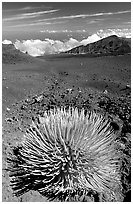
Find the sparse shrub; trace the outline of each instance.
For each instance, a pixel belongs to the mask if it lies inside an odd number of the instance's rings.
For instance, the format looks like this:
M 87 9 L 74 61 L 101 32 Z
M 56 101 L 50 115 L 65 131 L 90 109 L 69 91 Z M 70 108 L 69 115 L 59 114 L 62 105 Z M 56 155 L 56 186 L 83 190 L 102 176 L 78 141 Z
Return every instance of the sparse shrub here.
M 33 122 L 32 126 L 28 129 L 24 137 L 22 144 L 13 150 L 13 154 L 8 158 L 11 181 L 11 185 L 16 196 L 19 196 L 30 190 L 35 190 L 39 192 L 50 200 L 63 201 L 121 201 L 123 198 L 121 194 L 121 177 L 120 173 L 121 161 L 121 153 L 118 149 L 118 145 L 115 134 L 113 132 L 108 121 L 102 116 L 93 112 L 85 113 L 84 108 L 80 111 L 76 108 L 70 108 L 66 110 L 65 108 L 57 108 L 44 113 L 44 116 L 39 118 L 39 121 L 35 123 Z

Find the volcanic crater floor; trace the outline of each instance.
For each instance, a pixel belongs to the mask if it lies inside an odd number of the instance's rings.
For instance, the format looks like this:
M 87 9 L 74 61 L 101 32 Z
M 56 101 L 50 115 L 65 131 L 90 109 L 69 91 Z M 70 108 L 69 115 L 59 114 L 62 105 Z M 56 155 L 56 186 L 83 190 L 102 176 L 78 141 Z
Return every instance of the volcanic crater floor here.
M 6 170 L 7 165 L 6 160 L 8 154 L 14 146 L 20 144 L 23 139 L 23 135 L 33 120 L 37 120 L 38 115 L 43 116 L 44 111 L 63 106 L 67 107 L 71 106 L 80 109 L 84 108 L 87 111 L 93 110 L 105 115 L 106 118 L 110 120 L 111 124 L 119 138 L 121 145 L 121 147 L 126 155 L 130 158 L 130 144 L 131 140 L 130 136 L 131 130 L 131 88 L 126 84 L 130 84 L 130 64 L 126 65 L 125 58 L 105 57 L 107 58 L 85 60 L 82 68 L 81 63 L 82 59 L 76 59 L 74 70 L 71 70 L 72 64 L 72 59 L 65 61 L 64 69 L 61 68 L 62 64 L 62 59 L 53 59 L 53 61 L 41 60 L 33 64 L 22 64 L 8 65 L 3 64 L 3 82 L 2 86 L 3 90 L 2 98 L 3 102 L 2 123 L 2 146 L 3 160 L 2 201 L 5 202 L 43 202 L 48 200 L 37 192 L 31 191 L 19 197 L 15 197 L 10 186 L 10 181 L 8 173 Z M 129 198 L 130 186 L 130 160 L 127 166 L 127 174 L 123 174 L 123 178 L 125 193 L 125 201 Z M 106 69 L 108 63 L 112 63 L 106 72 L 99 70 Z M 92 70 L 87 71 L 87 66 L 92 67 Z M 125 66 L 121 64 L 125 62 Z M 110 71 L 111 67 L 114 71 Z

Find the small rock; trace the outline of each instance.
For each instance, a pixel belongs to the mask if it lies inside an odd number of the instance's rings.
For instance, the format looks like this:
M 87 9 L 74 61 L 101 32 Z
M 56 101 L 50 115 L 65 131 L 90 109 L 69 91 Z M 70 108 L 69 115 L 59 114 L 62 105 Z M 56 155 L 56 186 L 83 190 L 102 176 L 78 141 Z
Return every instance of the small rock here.
M 39 102 L 42 101 L 43 97 L 43 95 L 41 95 L 35 99 L 38 103 Z
M 9 111 L 10 111 L 10 108 L 7 107 L 6 110 Z
M 14 116 L 13 115 L 12 120 L 17 121 L 19 120 Z
M 120 144 L 122 149 L 124 150 L 125 148 L 125 144 L 122 143 Z
M 127 89 L 131 89 L 131 87 L 128 83 L 126 86 Z
M 28 97 L 25 101 L 25 102 L 29 102 L 29 101 Z
M 103 93 L 106 94 L 109 92 L 106 90 L 105 89 Z
M 22 128 L 21 127 L 17 127 L 19 128 L 17 129 L 22 131 Z
M 6 118 L 5 121 L 8 122 L 13 122 L 12 118 Z
M 68 94 L 69 93 L 73 93 L 72 92 L 73 89 L 67 89 Z
M 22 105 L 21 108 L 21 110 L 25 110 L 26 108 L 26 106 Z
M 8 87 L 5 88 L 8 89 Z

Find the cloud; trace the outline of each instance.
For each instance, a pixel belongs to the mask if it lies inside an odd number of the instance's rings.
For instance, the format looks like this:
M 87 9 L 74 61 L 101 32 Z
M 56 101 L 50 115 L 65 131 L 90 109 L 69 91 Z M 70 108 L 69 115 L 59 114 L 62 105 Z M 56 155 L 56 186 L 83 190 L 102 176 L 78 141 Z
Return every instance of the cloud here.
M 41 7 L 36 7 L 29 6 L 25 7 L 16 9 L 21 11 L 25 10 L 31 10 L 36 8 L 40 8 Z
M 6 40 L 2 41 L 2 44 L 12 44 L 12 41 L 4 39 Z
M 39 56 L 45 54 L 53 54 L 61 52 L 63 52 L 79 45 L 80 44 L 76 39 L 70 38 L 68 41 L 64 42 L 57 40 L 56 40 L 48 39 L 48 38 L 43 41 L 36 39 L 38 40 L 25 40 L 21 41 L 17 40 L 14 45 L 15 45 L 16 48 L 23 52 L 27 52 L 26 51 L 32 56 Z
M 88 21 L 87 19 L 87 24 L 95 24 L 105 20 L 106 19 L 95 19 L 93 20 Z
M 18 11 L 32 10 L 41 9 L 52 9 L 52 7 L 51 6 L 47 6 L 42 4 L 43 5 L 37 6 L 28 6 L 20 8 L 17 8 L 17 12 Z M 3 8 L 4 11 L 7 12 L 16 11 L 16 9 L 12 8 L 8 9 Z M 3 5 L 5 3 L 4 1 Z
M 102 29 L 97 32 L 98 36 L 100 36 L 102 38 L 112 35 L 117 35 L 118 37 L 122 37 L 131 38 L 131 29 L 125 28 L 127 29 L 113 28 L 115 29 L 112 28 L 110 29 L 103 29 L 105 30 Z
M 39 32 L 44 33 L 84 33 L 87 31 L 83 29 L 84 30 L 76 30 L 72 31 L 74 30 L 70 30 L 64 29 L 66 30 L 42 30 Z
M 33 10 L 42 8 L 45 9 L 51 9 L 53 7 L 48 6 L 44 5 L 46 6 L 42 5 L 40 6 L 29 6 L 21 8 L 17 8 L 17 10 L 23 11 L 24 10 Z M 15 10 L 14 8 L 13 10 Z
M 16 48 L 25 53 L 26 52 L 28 52 L 28 54 L 35 57 L 35 56 L 39 56 L 47 54 L 53 54 L 57 53 L 64 52 L 78 46 L 82 45 L 86 45 L 90 43 L 92 43 L 109 36 L 112 35 L 116 35 L 120 37 L 131 37 L 131 29 L 122 29 L 118 28 L 120 29 L 108 29 L 104 30 L 102 29 L 91 35 L 87 38 L 82 40 L 83 41 L 78 41 L 78 40 L 71 37 L 69 40 L 62 41 L 58 40 L 55 40 L 47 38 L 43 41 L 38 39 L 34 40 L 25 40 L 21 41 L 17 40 L 16 41 L 14 44 Z M 7 40 L 6 40 L 2 41 L 7 44 L 12 42 Z M 63 30 L 66 32 L 67 32 L 67 30 Z
M 102 38 L 97 35 L 98 34 L 93 34 L 90 36 L 88 36 L 88 38 L 81 41 L 80 44 L 84 45 L 88 45 L 87 44 L 95 42 L 101 39 Z
M 32 18 L 34 18 L 39 16 L 43 14 L 47 14 L 52 13 L 59 11 L 59 9 L 55 9 L 57 10 L 52 10 L 42 11 L 30 13 L 26 13 L 18 15 L 16 15 L 13 17 L 8 18 L 4 18 L 3 21 L 11 21 L 24 19 L 29 18 L 27 19 Z
M 44 25 L 48 25 L 61 24 L 66 22 L 68 21 L 59 21 L 55 22 L 36 22 L 38 23 L 35 22 L 26 24 L 22 24 L 7 26 L 12 28 L 15 27 L 13 28 L 18 27 L 22 27 L 33 26 Z M 47 30 L 42 31 L 44 30 L 40 31 L 41 32 L 47 32 Z
M 38 15 L 36 16 L 44 14 L 51 13 L 59 11 L 59 9 L 55 10 L 42 11 L 30 13 L 25 13 L 21 15 L 24 16 L 35 16 Z
M 101 13 L 89 14 L 80 14 L 76 15 L 62 16 L 50 18 L 45 19 L 41 20 L 38 20 L 38 22 L 42 21 L 55 20 L 68 19 L 83 18 L 92 17 L 103 16 L 116 15 L 120 14 L 129 13 L 131 12 L 131 10 L 128 10 L 124 11 L 111 12 L 103 13 L 105 12 Z

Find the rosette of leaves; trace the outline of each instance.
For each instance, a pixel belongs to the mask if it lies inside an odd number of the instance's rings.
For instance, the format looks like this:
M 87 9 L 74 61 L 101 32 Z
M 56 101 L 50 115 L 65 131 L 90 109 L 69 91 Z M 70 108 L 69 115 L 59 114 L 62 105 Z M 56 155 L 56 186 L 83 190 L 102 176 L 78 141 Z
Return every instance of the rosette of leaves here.
M 92 112 L 85 113 L 84 109 L 79 111 L 77 108 L 72 108 L 66 109 L 62 107 L 45 112 L 43 117 L 39 117 L 38 122 L 33 122 L 29 129 L 27 129 L 23 142 L 18 147 L 14 148 L 13 152 L 8 159 L 11 182 L 11 185 L 15 195 L 19 196 L 30 190 L 34 190 L 37 191 L 50 200 L 63 201 L 121 201 L 122 197 L 122 190 L 120 170 L 121 162 L 121 153 L 119 150 L 117 141 L 109 122 L 102 115 Z

